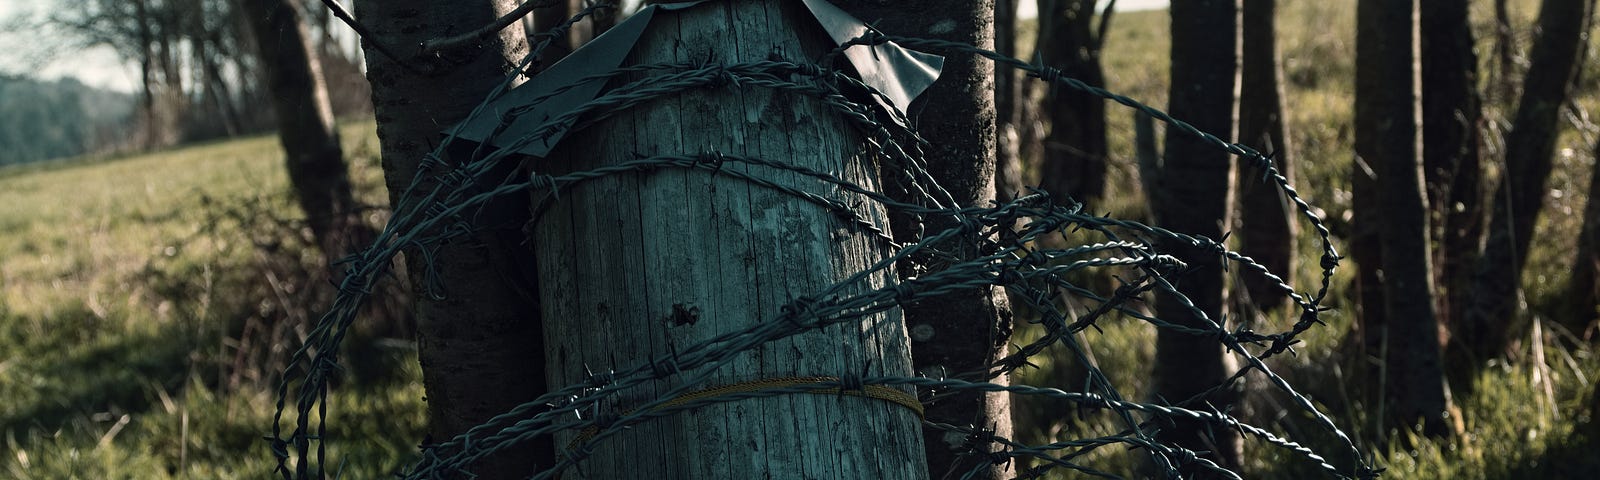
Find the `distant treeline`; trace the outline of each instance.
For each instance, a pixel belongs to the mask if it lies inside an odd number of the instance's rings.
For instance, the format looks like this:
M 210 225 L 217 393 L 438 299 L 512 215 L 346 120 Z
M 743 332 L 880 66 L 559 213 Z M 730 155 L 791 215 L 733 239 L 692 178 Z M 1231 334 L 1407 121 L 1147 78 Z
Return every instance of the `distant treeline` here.
M 135 105 L 133 95 L 93 88 L 73 79 L 49 81 L 0 77 L 0 165 L 25 163 L 72 156 L 118 148 L 127 136 Z

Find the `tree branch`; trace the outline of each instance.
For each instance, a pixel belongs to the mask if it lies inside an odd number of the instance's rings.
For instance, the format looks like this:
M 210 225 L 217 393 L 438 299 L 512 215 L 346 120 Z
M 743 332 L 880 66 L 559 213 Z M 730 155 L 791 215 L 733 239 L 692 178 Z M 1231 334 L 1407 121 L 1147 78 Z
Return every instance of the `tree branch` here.
M 525 2 L 512 11 L 500 17 L 490 24 L 471 32 L 451 37 L 428 40 L 421 45 L 421 55 L 429 55 L 448 49 L 481 42 L 495 35 L 501 30 L 516 22 L 536 9 L 551 6 L 562 0 L 543 0 L 538 2 Z M 330 2 L 335 0 L 324 0 Z
M 412 72 L 418 72 L 417 68 L 405 61 L 403 57 L 392 51 L 363 25 L 358 22 L 337 0 L 322 0 L 323 4 L 338 18 L 350 27 L 363 39 L 367 41 L 380 53 L 405 69 Z
M 1101 15 L 1100 22 L 1095 35 L 1093 49 L 1097 56 L 1103 49 L 1104 44 L 1117 1 L 1115 0 L 1109 0 Z

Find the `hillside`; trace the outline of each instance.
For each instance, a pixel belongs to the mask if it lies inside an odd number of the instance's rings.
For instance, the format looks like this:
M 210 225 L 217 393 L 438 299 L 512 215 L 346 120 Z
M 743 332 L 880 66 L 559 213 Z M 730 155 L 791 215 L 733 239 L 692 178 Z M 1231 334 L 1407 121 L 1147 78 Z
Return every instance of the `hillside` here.
M 92 88 L 72 79 L 41 81 L 0 76 L 0 165 L 23 163 L 80 155 L 116 146 L 119 139 L 128 134 L 128 126 L 135 104 L 133 95 Z
M 274 383 L 284 349 L 305 326 L 326 280 L 316 273 L 322 258 L 308 250 L 288 189 L 276 137 L 260 136 L 135 156 L 0 168 L 0 325 L 0 463 L 2 478 L 263 478 L 275 465 L 261 437 L 270 424 Z M 386 373 L 348 384 L 333 396 L 341 437 L 362 439 L 341 451 L 351 461 L 350 478 L 378 478 L 394 470 L 413 452 L 423 418 L 414 355 L 401 346 L 369 354 Z M 383 202 L 371 121 L 346 125 L 342 131 L 363 202 Z

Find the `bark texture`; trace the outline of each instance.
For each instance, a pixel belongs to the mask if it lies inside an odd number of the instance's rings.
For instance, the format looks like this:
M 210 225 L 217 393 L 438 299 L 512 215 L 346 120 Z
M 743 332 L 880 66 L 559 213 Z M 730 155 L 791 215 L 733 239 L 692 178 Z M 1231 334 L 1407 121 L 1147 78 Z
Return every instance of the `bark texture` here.
M 359 219 L 338 134 L 321 68 L 295 5 L 288 0 L 241 0 L 241 11 L 255 37 L 266 87 L 271 93 L 281 144 L 285 151 L 288 175 L 293 189 L 318 245 L 329 259 L 335 259 L 345 254 L 355 243 L 367 241 L 370 234 Z
M 923 94 L 911 111 L 917 131 L 934 145 L 926 153 L 930 174 L 954 196 L 960 206 L 986 206 L 994 198 L 995 142 L 994 63 L 967 53 L 938 50 L 927 51 L 947 57 L 939 81 Z M 915 303 L 904 308 L 908 327 L 933 333 L 912 342 L 915 369 L 929 376 L 958 374 L 979 371 L 1004 354 L 1012 331 L 1010 308 L 1003 291 L 994 287 L 961 291 Z M 905 2 L 889 0 L 832 0 L 836 5 L 889 34 L 941 39 L 989 49 L 993 48 L 993 0 L 934 0 L 918 2 L 913 10 Z M 943 422 L 987 428 L 1008 439 L 1011 435 L 1010 403 L 1008 394 L 961 394 L 930 405 L 926 416 Z M 958 478 L 989 460 L 980 455 L 967 455 L 962 440 L 931 428 L 923 430 L 929 471 L 935 479 L 951 473 Z M 968 259 L 978 254 L 967 239 L 961 239 L 937 247 Z M 988 467 L 972 478 L 1010 478 L 1010 464 Z M 933 233 L 953 224 L 934 221 L 925 230 Z M 897 235 L 905 236 L 910 226 L 895 222 Z M 1001 377 L 989 381 L 1005 384 L 1009 379 Z M 915 273 L 903 268 L 903 275 Z
M 1241 141 L 1261 151 L 1273 153 L 1276 168 L 1293 182 L 1292 153 L 1288 143 L 1284 119 L 1282 76 L 1275 37 L 1275 0 L 1244 0 L 1241 19 L 1242 41 L 1242 63 L 1239 128 Z M 1240 181 L 1239 197 L 1240 201 L 1241 250 L 1293 285 L 1295 276 L 1295 241 L 1298 231 L 1292 204 L 1274 182 L 1256 176 Z M 1247 273 L 1242 276 L 1251 303 L 1262 312 L 1281 311 L 1287 304 L 1288 295 L 1262 276 Z
M 552 208 L 534 221 L 546 338 L 562 338 L 546 352 L 551 383 L 565 385 L 585 381 L 586 371 L 664 361 L 696 344 L 763 322 L 785 322 L 780 313 L 791 300 L 816 294 L 888 255 L 885 243 L 814 204 L 778 191 L 703 170 L 661 169 L 604 178 L 562 189 Z M 594 454 L 564 476 L 587 478 L 861 478 L 926 479 L 917 415 L 908 408 L 883 400 L 834 395 L 793 394 L 715 404 L 641 424 L 593 446 Z M 535 167 L 550 173 L 585 170 L 654 155 L 711 152 L 752 156 L 834 174 L 869 189 L 878 189 L 876 165 L 856 154 L 859 137 L 820 100 L 764 88 L 733 86 L 695 90 L 650 101 L 569 137 Z M 818 58 L 832 46 L 798 1 L 711 2 L 680 12 L 659 12 L 624 65 L 695 62 L 710 58 L 732 63 L 768 60 L 773 53 L 797 60 Z M 711 372 L 710 387 L 799 376 L 911 375 L 911 345 L 899 314 L 886 313 L 816 329 L 737 354 L 731 363 Z M 888 222 L 884 211 L 868 200 L 816 180 L 780 170 L 729 162 L 725 167 L 863 207 L 861 213 L 879 226 Z M 691 370 L 621 393 L 612 413 L 619 413 L 662 396 L 702 370 Z M 845 293 L 886 287 L 895 281 L 891 272 L 880 272 Z M 560 437 L 563 447 L 573 441 L 572 433 Z
M 558 0 L 550 6 L 536 10 L 533 15 L 532 31 L 528 31 L 530 49 L 549 38 L 550 43 L 541 53 L 538 65 L 539 70 L 545 69 L 566 57 L 573 51 L 574 47 L 570 30 L 561 32 L 557 35 L 552 35 L 554 29 L 559 26 L 573 15 L 573 6 L 571 0 Z
M 1485 218 L 1483 203 L 1481 152 L 1481 97 L 1477 90 L 1477 58 L 1465 2 L 1446 0 L 1423 0 L 1420 4 L 1423 101 L 1423 164 L 1429 202 L 1437 243 L 1435 276 L 1439 279 L 1440 317 L 1456 325 L 1471 277 L 1471 266 L 1476 257 L 1483 238 Z
M 1553 168 L 1553 150 L 1559 132 L 1557 122 L 1561 106 L 1566 100 L 1575 68 L 1588 12 L 1582 0 L 1544 0 L 1541 5 L 1536 36 L 1516 115 L 1506 139 L 1505 171 L 1493 198 L 1495 202 L 1485 248 L 1476 265 L 1472 290 L 1459 330 L 1465 350 L 1456 360 L 1476 366 L 1503 353 L 1513 332 L 1526 324 L 1518 320 L 1520 279 L 1537 220 L 1547 193 L 1545 185 Z
M 1494 88 L 1491 98 L 1495 104 L 1509 107 L 1513 94 L 1516 90 L 1514 52 L 1518 51 L 1517 40 L 1511 20 L 1507 0 L 1492 0 L 1494 17 L 1494 45 L 1495 77 L 1488 83 Z
M 1593 339 L 1594 330 L 1600 321 L 1600 284 L 1596 281 L 1600 276 L 1600 161 L 1592 167 L 1586 206 L 1583 212 L 1582 228 L 1569 282 L 1566 307 L 1567 327 L 1587 339 Z M 1600 152 L 1600 144 L 1596 144 L 1596 152 Z
M 1407 428 L 1420 422 L 1425 435 L 1447 435 L 1450 431 L 1448 417 L 1448 397 L 1444 387 L 1433 292 L 1427 206 L 1421 163 L 1421 95 L 1417 1 L 1362 0 L 1358 5 L 1356 136 L 1357 155 L 1377 173 L 1377 198 L 1382 210 L 1377 215 L 1386 324 L 1378 326 L 1384 364 L 1382 413 L 1387 428 Z
M 1050 130 L 1044 140 L 1044 156 L 1040 163 L 1040 183 L 1047 191 L 1072 198 L 1092 205 L 1098 202 L 1105 191 L 1108 153 L 1104 99 L 1079 91 L 1052 85 L 1047 92 L 1044 102 Z M 1037 49 L 1046 64 L 1061 69 L 1063 75 L 1080 80 L 1091 86 L 1104 86 L 1104 76 L 1100 61 L 1100 42 L 1093 28 L 1096 1 L 1090 0 L 1041 0 Z
M 1351 170 L 1352 198 L 1352 222 L 1349 240 L 1349 256 L 1356 270 L 1355 287 L 1359 311 L 1356 328 L 1359 334 L 1359 357 L 1366 368 L 1362 371 L 1368 387 L 1363 405 L 1379 405 L 1382 401 L 1382 385 L 1385 369 L 1381 361 L 1384 357 L 1388 318 L 1385 311 L 1383 277 L 1381 273 L 1381 242 L 1379 236 L 1382 207 L 1378 192 L 1377 175 L 1371 160 L 1358 153 Z M 1381 430 L 1382 419 L 1374 417 L 1373 430 Z
M 419 350 L 429 408 L 431 437 L 442 442 L 544 392 L 543 340 L 531 273 L 522 250 L 520 229 L 526 217 L 523 201 L 486 207 L 474 234 L 454 239 L 428 252 L 405 252 L 414 291 Z M 421 192 L 439 183 L 449 171 L 448 164 L 420 171 L 421 160 L 438 144 L 441 129 L 460 121 L 514 68 L 513 61 L 528 53 L 525 35 L 518 23 L 504 30 L 490 42 L 434 55 L 407 57 L 400 62 L 374 49 L 373 42 L 382 42 L 394 51 L 409 52 L 401 47 L 476 29 L 516 6 L 511 0 L 440 2 L 427 0 L 356 0 L 357 17 L 374 35 L 363 39 L 385 175 L 392 205 L 398 203 L 415 176 L 422 174 Z M 481 478 L 523 478 L 538 465 L 551 465 L 554 454 L 548 442 L 535 441 L 525 450 L 494 456 L 470 469 Z
M 617 24 L 624 16 L 621 12 L 622 6 L 621 2 L 614 2 L 616 8 L 598 10 L 584 21 L 574 25 L 574 35 L 573 46 L 579 47 L 604 33 Z
M 1020 72 L 1012 67 L 997 64 L 995 70 L 995 107 L 997 122 L 996 135 L 997 153 L 995 163 L 995 197 L 1003 201 L 1014 198 L 1025 188 L 1022 178 L 1021 140 L 1021 109 L 1024 99 Z M 1017 11 L 1019 0 L 995 0 L 995 51 L 1003 55 L 1016 57 Z
M 1171 4 L 1171 65 L 1170 114 L 1223 139 L 1233 139 L 1237 128 L 1241 45 L 1238 0 L 1195 0 Z M 1166 135 L 1164 162 L 1157 180 L 1161 191 L 1152 198 L 1156 223 L 1170 230 L 1219 240 L 1231 221 L 1235 179 L 1235 158 L 1170 128 Z M 1213 337 L 1200 337 L 1163 329 L 1158 332 L 1155 374 L 1157 396 L 1187 407 L 1236 405 L 1240 396 L 1238 388 L 1226 388 L 1182 404 L 1226 380 L 1236 369 L 1236 362 Z M 1210 321 L 1196 317 L 1177 299 L 1165 294 L 1156 301 L 1157 314 L 1169 322 L 1201 328 L 1213 328 L 1212 322 L 1223 322 L 1227 315 L 1224 271 L 1217 254 L 1184 245 L 1164 245 L 1192 268 L 1176 285 Z M 1227 468 L 1239 468 L 1242 452 L 1242 439 L 1235 429 L 1212 429 L 1201 423 L 1180 421 L 1160 432 L 1160 439 L 1191 450 L 1212 452 L 1206 456 Z M 1209 478 L 1210 472 L 1191 466 L 1179 466 L 1184 474 Z

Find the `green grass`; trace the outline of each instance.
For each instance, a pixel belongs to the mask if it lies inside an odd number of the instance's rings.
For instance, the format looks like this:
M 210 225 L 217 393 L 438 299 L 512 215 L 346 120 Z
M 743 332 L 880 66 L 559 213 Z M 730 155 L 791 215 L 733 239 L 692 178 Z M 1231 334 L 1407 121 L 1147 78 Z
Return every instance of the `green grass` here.
M 261 437 L 270 431 L 277 367 L 325 293 L 312 275 L 322 259 L 308 250 L 289 197 L 275 137 L 262 136 L 141 155 L 93 158 L 0 169 L 0 369 L 0 478 L 227 478 L 267 476 L 275 465 Z M 1335 278 L 1327 326 L 1308 331 L 1298 356 L 1277 358 L 1273 366 L 1354 435 L 1390 440 L 1382 450 L 1363 443 L 1390 478 L 1471 478 L 1573 477 L 1600 469 L 1592 441 L 1572 430 L 1593 415 L 1582 403 L 1600 373 L 1600 357 L 1562 331 L 1542 330 L 1542 358 L 1533 355 L 1533 336 L 1525 334 L 1518 362 L 1485 370 L 1472 397 L 1457 397 L 1467 434 L 1451 440 L 1416 439 L 1407 432 L 1374 432 L 1353 373 L 1362 367 L 1341 348 L 1352 330 L 1349 264 Z M 1336 228 L 1348 220 L 1352 134 L 1354 2 L 1281 2 L 1280 17 L 1289 124 L 1300 189 Z M 386 476 L 412 457 L 422 436 L 424 406 L 414 352 L 377 348 L 380 368 L 359 369 L 330 396 L 330 455 L 348 479 Z M 1568 126 L 1560 142 L 1552 187 L 1524 280 L 1532 312 L 1542 317 L 1562 291 L 1594 156 L 1580 129 Z M 1158 11 L 1118 14 L 1104 55 L 1109 89 L 1162 108 L 1167 95 L 1167 15 Z M 1154 357 L 1154 332 L 1140 322 L 1110 319 L 1079 337 L 1127 399 L 1150 400 L 1149 367 Z M 1132 159 L 1131 110 L 1112 105 L 1109 114 L 1113 166 L 1107 204 L 1097 210 L 1138 218 L 1144 207 Z M 1102 435 L 1116 431 L 1106 416 L 1068 414 L 1062 405 L 1018 401 L 1018 436 L 1031 442 Z M 360 195 L 369 204 L 384 204 L 372 123 L 346 124 L 343 134 Z M 1294 456 L 1251 441 L 1246 476 L 1293 478 L 1311 475 Z M 1309 435 L 1305 417 L 1254 417 L 1254 423 L 1301 439 L 1322 452 L 1338 452 L 1328 439 Z M 1071 381 L 1063 350 L 1019 375 L 1019 382 L 1060 387 Z M 1107 447 L 1081 461 L 1109 471 L 1137 475 L 1137 452 Z M 1600 64 L 1589 63 L 1578 104 L 1593 111 Z M 1537 9 L 1527 0 L 1513 3 L 1519 26 L 1525 32 Z M 1257 411 L 1288 411 L 1274 395 L 1260 395 Z M 1496 102 L 1487 114 L 1498 122 L 1511 116 L 1507 102 Z M 1317 259 L 1317 246 L 1305 240 L 1302 258 Z M 1300 279 L 1313 278 L 1316 266 L 1302 261 Z M 1021 329 L 1018 344 L 1036 337 L 1037 329 Z
M 262 437 L 269 432 L 274 404 L 274 383 L 287 339 L 303 331 L 322 281 L 314 277 L 322 258 L 306 246 L 297 211 L 290 199 L 276 137 L 261 136 L 142 155 L 86 159 L 0 170 L 0 319 L 0 478 L 260 478 L 276 466 Z M 402 466 L 414 454 L 424 419 L 415 353 L 389 349 L 388 372 L 344 384 L 330 398 L 331 456 L 351 478 L 381 477 Z M 381 205 L 383 196 L 372 123 L 368 121 L 345 125 L 343 135 L 363 201 Z M 255 340 L 241 339 L 248 329 Z
M 1587 478 L 1600 468 L 1593 441 L 1572 430 L 1594 414 L 1583 405 L 1600 373 L 1600 361 L 1589 346 L 1551 325 L 1552 303 L 1561 296 L 1581 222 L 1589 169 L 1594 168 L 1593 126 L 1564 122 L 1550 190 L 1523 282 L 1532 313 L 1548 323 L 1541 333 L 1543 358 L 1534 356 L 1532 336 L 1524 331 L 1517 363 L 1489 369 L 1478 378 L 1477 395 L 1453 399 L 1464 419 L 1466 434 L 1451 440 L 1416 438 L 1408 432 L 1373 432 L 1370 406 L 1360 404 L 1359 360 L 1343 347 L 1353 333 L 1353 266 L 1348 260 L 1335 277 L 1326 326 L 1306 332 L 1299 356 L 1278 358 L 1271 366 L 1336 419 L 1342 429 L 1363 438 L 1367 454 L 1393 478 Z M 1284 68 L 1286 113 L 1299 190 L 1339 232 L 1349 220 L 1353 132 L 1355 2 L 1279 2 L 1279 36 Z M 1167 12 L 1118 13 L 1103 54 L 1108 89 L 1163 109 L 1167 98 Z M 1152 400 L 1147 382 L 1154 357 L 1154 330 L 1130 318 L 1101 322 L 1104 332 L 1087 331 L 1079 337 L 1126 399 Z M 1023 400 L 1016 403 L 1018 436 L 1031 442 L 1091 437 L 1116 433 L 1120 424 L 1105 415 L 1079 415 L 1061 405 Z M 1144 209 L 1133 158 L 1132 110 L 1109 104 L 1111 165 L 1107 202 L 1095 210 L 1135 217 Z M 1294 437 L 1327 454 L 1341 453 L 1329 439 L 1309 434 L 1316 429 L 1276 395 L 1257 392 L 1253 399 L 1255 411 L 1292 413 L 1284 417 L 1252 417 L 1251 422 Z M 1319 476 L 1300 458 L 1258 442 L 1247 442 L 1246 477 L 1295 478 Z M 1139 453 L 1103 448 L 1081 461 L 1117 474 L 1138 475 Z M 1062 350 L 1056 359 L 1042 359 L 1039 369 L 1022 371 L 1019 382 L 1057 386 L 1072 378 Z M 1512 13 L 1524 56 L 1538 2 L 1512 2 Z M 1574 94 L 1581 108 L 1593 112 L 1600 104 L 1595 95 L 1600 66 L 1589 61 L 1582 86 Z M 1487 2 L 1478 2 L 1473 12 L 1481 55 L 1488 55 Z M 1491 103 L 1487 116 L 1503 125 L 1513 113 L 1514 101 Z M 1301 259 L 1318 259 L 1318 247 L 1302 226 Z M 1302 260 L 1298 273 L 1302 291 L 1317 274 L 1315 262 Z M 1024 343 L 1040 333 L 1034 327 L 1019 332 Z M 1383 450 L 1372 446 L 1379 437 L 1389 440 Z M 1335 455 L 1335 465 L 1349 465 L 1349 459 Z M 1497 176 L 1498 163 L 1491 164 L 1490 176 Z

